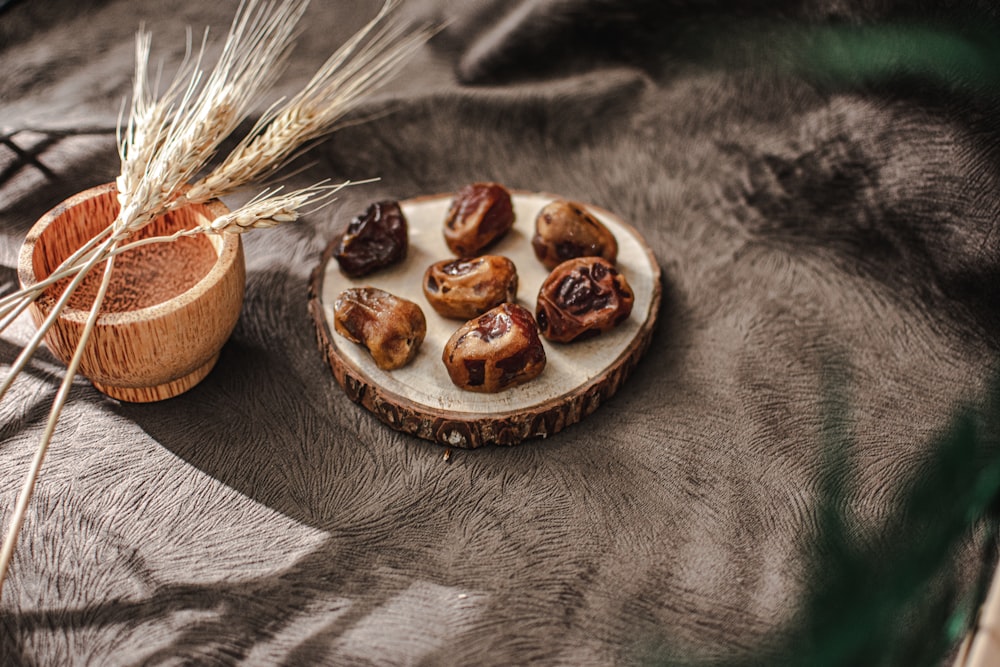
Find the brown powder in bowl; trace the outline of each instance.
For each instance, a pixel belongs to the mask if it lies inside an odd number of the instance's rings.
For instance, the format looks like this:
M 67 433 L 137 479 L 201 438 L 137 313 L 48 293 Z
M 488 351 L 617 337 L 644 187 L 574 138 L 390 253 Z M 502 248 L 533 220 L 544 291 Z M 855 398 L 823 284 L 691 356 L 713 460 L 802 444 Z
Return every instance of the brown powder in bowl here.
M 174 241 L 144 245 L 125 252 L 116 257 L 108 290 L 100 312 L 105 313 L 124 312 L 152 306 L 166 301 L 190 289 L 207 274 L 217 260 L 217 255 L 209 239 L 201 235 L 193 237 L 183 237 Z M 89 310 L 99 289 L 103 274 L 103 263 L 99 263 L 91 270 L 68 302 L 69 307 L 81 310 Z M 72 279 L 68 278 L 54 284 L 44 296 L 50 307 Z

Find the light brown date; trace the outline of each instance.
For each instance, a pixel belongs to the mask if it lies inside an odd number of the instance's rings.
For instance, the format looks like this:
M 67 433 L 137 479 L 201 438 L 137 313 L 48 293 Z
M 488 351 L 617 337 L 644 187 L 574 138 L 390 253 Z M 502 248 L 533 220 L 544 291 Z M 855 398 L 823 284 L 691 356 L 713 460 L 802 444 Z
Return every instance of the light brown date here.
M 415 357 L 426 334 L 426 320 L 420 307 L 413 302 L 373 287 L 348 288 L 339 294 L 334 304 L 334 322 L 336 331 L 353 342 L 361 344 L 368 350 L 377 366 L 385 371 L 403 367 Z
M 515 303 L 505 303 L 466 323 L 453 334 L 445 346 L 442 357 L 452 382 L 460 388 L 476 392 L 495 393 L 529 381 L 542 373 L 546 364 L 545 352 L 534 319 L 529 311 Z
M 532 240 L 532 246 L 536 256 L 550 271 L 563 261 L 584 256 L 595 256 L 602 257 L 614 265 L 617 258 L 618 247 L 617 242 L 612 232 L 582 205 L 574 202 L 563 200 L 556 200 L 544 206 L 536 218 L 536 230 Z
M 613 328 L 629 317 L 634 303 L 634 293 L 624 277 L 609 261 L 599 257 L 580 257 L 559 264 L 542 284 L 536 301 L 536 316 L 540 332 L 545 338 L 557 342 L 569 342 L 597 335 Z
M 425 272 L 423 283 L 423 292 L 429 304 L 443 317 L 466 320 L 478 316 L 503 303 L 516 300 L 518 277 L 514 263 L 506 257 L 495 255 L 484 255 L 473 259 L 445 260 L 431 265 Z
M 514 223 L 515 218 L 512 201 L 509 193 L 502 185 L 491 182 L 469 184 L 458 192 L 452 201 L 444 222 L 444 238 L 449 249 L 459 257 L 464 258 L 477 256 L 486 248 L 498 240 L 510 230 Z

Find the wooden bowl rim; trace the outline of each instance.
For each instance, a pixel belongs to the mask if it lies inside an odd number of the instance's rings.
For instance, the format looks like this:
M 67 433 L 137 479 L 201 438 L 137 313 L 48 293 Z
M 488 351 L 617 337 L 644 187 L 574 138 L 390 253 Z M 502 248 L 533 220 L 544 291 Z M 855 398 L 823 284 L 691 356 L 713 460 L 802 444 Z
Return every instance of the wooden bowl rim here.
M 235 268 L 240 258 L 241 239 L 239 234 L 208 234 L 208 239 L 218 252 L 217 258 L 208 272 L 188 290 L 157 304 L 131 310 L 103 313 L 99 315 L 96 324 L 102 326 L 115 326 L 137 321 L 146 321 L 169 316 L 187 305 L 201 298 Z M 37 283 L 33 262 L 33 255 L 36 243 L 47 228 L 71 209 L 95 198 L 117 193 L 117 187 L 114 181 L 92 187 L 77 193 L 64 200 L 48 211 L 32 225 L 23 241 L 19 255 L 18 275 L 21 286 L 27 288 Z M 71 307 L 67 304 L 60 313 L 60 319 L 84 323 L 89 315 L 89 311 Z M 202 205 L 215 215 L 220 216 L 229 212 L 229 208 L 220 200 L 214 199 Z M 218 241 L 213 236 L 222 237 Z

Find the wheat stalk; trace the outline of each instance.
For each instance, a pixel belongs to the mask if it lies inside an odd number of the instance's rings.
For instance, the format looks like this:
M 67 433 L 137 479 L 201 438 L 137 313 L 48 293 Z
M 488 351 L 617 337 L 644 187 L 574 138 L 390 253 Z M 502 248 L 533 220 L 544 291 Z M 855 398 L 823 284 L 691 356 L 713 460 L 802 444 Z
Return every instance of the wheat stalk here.
M 186 55 L 166 90 L 158 96 L 160 73 L 151 82 L 148 68 L 152 35 L 142 27 L 136 36 L 136 66 L 127 121 L 119 120 L 117 135 L 121 169 L 116 181 L 120 210 L 114 221 L 60 264 L 47 278 L 0 299 L 0 332 L 6 329 L 28 306 L 61 279 L 72 278 L 30 341 L 24 346 L 0 387 L 1 401 L 83 280 L 95 266 L 104 262 L 104 275 L 82 334 L 53 403 L 45 429 L 16 502 L 0 554 L 0 595 L 39 473 L 75 375 L 107 291 L 115 256 L 138 246 L 175 240 L 187 235 L 240 233 L 296 221 L 310 203 L 312 211 L 329 204 L 342 188 L 360 181 L 331 184 L 325 180 L 300 190 L 266 189 L 233 211 L 194 228 L 129 243 L 129 238 L 158 216 L 189 204 L 204 203 L 272 175 L 288 163 L 304 144 L 336 129 L 359 100 L 387 81 L 434 33 L 426 27 L 413 32 L 385 23 L 399 0 L 386 0 L 378 14 L 324 63 L 303 90 L 284 103 L 268 109 L 246 137 L 206 177 L 193 181 L 277 79 L 287 59 L 308 0 L 242 0 L 215 64 L 207 76 L 202 68 L 208 33 L 193 58 L 189 31 Z
M 0 553 L 0 592 L 1 592 L 26 514 L 40 470 L 78 368 L 86 346 L 94 327 L 109 285 L 113 266 L 113 258 L 109 258 L 106 262 L 104 274 L 87 319 L 78 344 L 72 357 L 53 403 L 39 446 L 33 458 L 17 499 L 10 523 Z M 71 294 L 76 285 L 65 292 Z M 58 315 L 59 311 L 54 309 L 54 314 Z M 40 329 L 43 334 L 48 329 Z M 86 275 L 82 271 L 79 276 Z

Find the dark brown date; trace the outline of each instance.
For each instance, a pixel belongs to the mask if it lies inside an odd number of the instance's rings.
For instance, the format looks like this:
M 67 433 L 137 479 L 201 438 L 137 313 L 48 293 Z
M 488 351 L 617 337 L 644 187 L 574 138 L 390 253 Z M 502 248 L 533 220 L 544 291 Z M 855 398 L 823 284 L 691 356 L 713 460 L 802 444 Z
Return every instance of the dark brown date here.
M 453 334 L 445 346 L 442 357 L 452 382 L 460 388 L 476 392 L 495 393 L 526 382 L 538 376 L 544 369 L 546 362 L 545 352 L 534 319 L 529 311 L 515 303 L 505 303 L 466 323 Z
M 532 240 L 532 246 L 536 256 L 550 271 L 559 264 L 569 259 L 586 256 L 599 256 L 614 264 L 617 258 L 618 247 L 617 242 L 612 232 L 583 206 L 577 203 L 564 200 L 556 200 L 543 207 L 536 218 L 536 230 Z
M 349 288 L 339 294 L 334 304 L 334 321 L 336 331 L 353 342 L 362 344 L 368 350 L 377 366 L 385 371 L 402 367 L 415 357 L 426 334 L 426 322 L 423 312 L 417 304 L 379 289 L 371 287 Z
M 334 255 L 342 272 L 347 276 L 355 278 L 364 276 L 386 266 L 402 261 L 406 256 L 408 248 L 408 230 L 407 221 L 398 203 L 394 201 L 383 201 L 371 204 L 365 212 L 351 221 L 337 247 Z
M 461 258 L 473 257 L 479 255 L 481 251 L 498 240 L 510 230 L 515 218 L 512 202 L 509 192 L 500 184 L 490 182 L 469 184 L 460 190 L 452 201 L 444 223 L 444 235 L 445 241 L 451 251 Z
M 541 286 L 536 303 L 536 315 L 540 332 L 545 338 L 557 342 L 568 342 L 597 335 L 614 327 L 629 317 L 634 303 L 634 295 L 624 276 L 608 261 L 599 257 L 582 257 L 563 262 L 555 268 Z
M 472 259 L 446 260 L 431 265 L 425 272 L 423 283 L 423 292 L 429 304 L 443 317 L 466 320 L 478 316 L 503 303 L 516 300 L 518 277 L 514 263 L 506 257 L 494 255 L 485 255 Z

